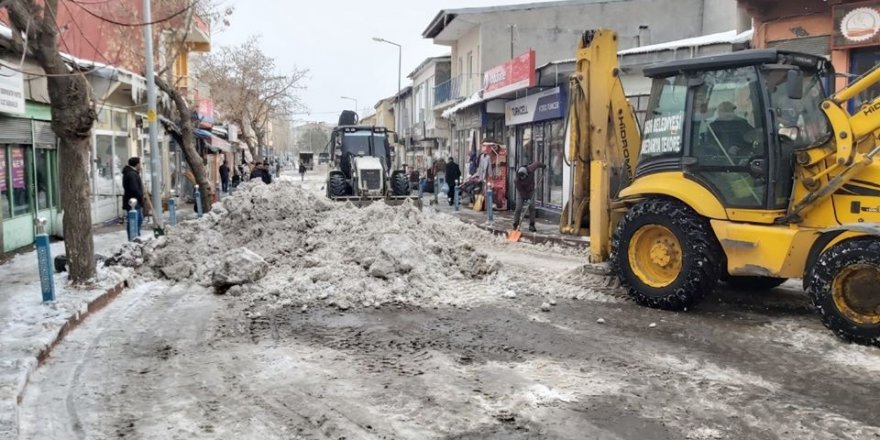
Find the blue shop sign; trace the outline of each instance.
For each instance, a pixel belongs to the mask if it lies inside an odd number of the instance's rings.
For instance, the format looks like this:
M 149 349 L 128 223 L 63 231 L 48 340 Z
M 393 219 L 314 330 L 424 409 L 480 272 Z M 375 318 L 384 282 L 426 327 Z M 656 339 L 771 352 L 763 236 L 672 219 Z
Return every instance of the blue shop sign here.
M 508 102 L 505 106 L 505 123 L 509 126 L 555 119 L 560 119 L 564 117 L 566 108 L 566 99 L 564 90 L 560 87 L 556 88 L 525 97 L 521 99 Z

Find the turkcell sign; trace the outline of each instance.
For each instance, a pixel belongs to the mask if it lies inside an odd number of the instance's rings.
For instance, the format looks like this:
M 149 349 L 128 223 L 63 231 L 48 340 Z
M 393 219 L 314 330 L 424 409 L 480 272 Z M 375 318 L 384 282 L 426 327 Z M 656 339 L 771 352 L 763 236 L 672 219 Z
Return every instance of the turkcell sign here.
M 508 126 L 554 119 L 559 119 L 564 117 L 565 105 L 564 93 L 560 87 L 559 87 L 539 93 L 517 100 L 506 103 L 505 114 L 505 121 Z

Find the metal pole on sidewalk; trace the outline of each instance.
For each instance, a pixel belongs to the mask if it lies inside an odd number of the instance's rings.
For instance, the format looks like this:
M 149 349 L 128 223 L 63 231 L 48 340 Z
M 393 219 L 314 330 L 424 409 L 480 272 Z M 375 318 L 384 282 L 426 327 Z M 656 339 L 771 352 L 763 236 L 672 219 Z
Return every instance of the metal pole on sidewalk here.
M 149 137 L 151 157 L 151 182 L 153 217 L 156 227 L 161 228 L 163 219 L 162 215 L 161 174 L 161 154 L 158 147 L 157 95 L 155 81 L 152 34 L 152 25 L 148 24 L 144 26 L 145 46 L 145 57 L 147 96 L 148 104 L 147 118 L 149 123 Z M 144 23 L 151 23 L 152 19 L 150 0 L 144 0 Z
M 56 300 L 52 261 L 49 237 L 45 230 L 45 226 L 47 222 L 46 218 L 39 218 L 35 220 L 37 228 L 37 233 L 35 240 L 38 262 L 38 266 L 41 285 L 42 299 L 43 303 L 52 302 Z

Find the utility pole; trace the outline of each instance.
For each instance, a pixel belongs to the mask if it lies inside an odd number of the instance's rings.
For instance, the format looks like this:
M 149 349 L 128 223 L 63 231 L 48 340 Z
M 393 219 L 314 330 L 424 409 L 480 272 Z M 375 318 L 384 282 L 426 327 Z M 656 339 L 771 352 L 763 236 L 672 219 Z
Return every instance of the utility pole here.
M 153 217 L 158 227 L 162 227 L 162 214 L 161 175 L 160 171 L 161 165 L 161 153 L 158 147 L 157 94 L 155 80 L 152 34 L 152 25 L 148 24 L 144 26 L 146 61 L 146 73 L 148 108 L 147 115 L 149 126 L 149 137 L 151 157 L 151 185 L 153 212 Z M 144 23 L 152 23 L 150 0 L 144 0 Z

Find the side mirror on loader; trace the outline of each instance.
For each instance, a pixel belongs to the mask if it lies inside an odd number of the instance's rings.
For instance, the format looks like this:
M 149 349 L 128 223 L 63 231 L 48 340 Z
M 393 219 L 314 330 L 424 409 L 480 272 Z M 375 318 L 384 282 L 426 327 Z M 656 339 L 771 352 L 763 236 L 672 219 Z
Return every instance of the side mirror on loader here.
M 794 69 L 788 71 L 786 85 L 787 83 L 787 92 L 789 99 L 795 100 L 799 100 L 803 98 L 804 77 L 802 71 Z

